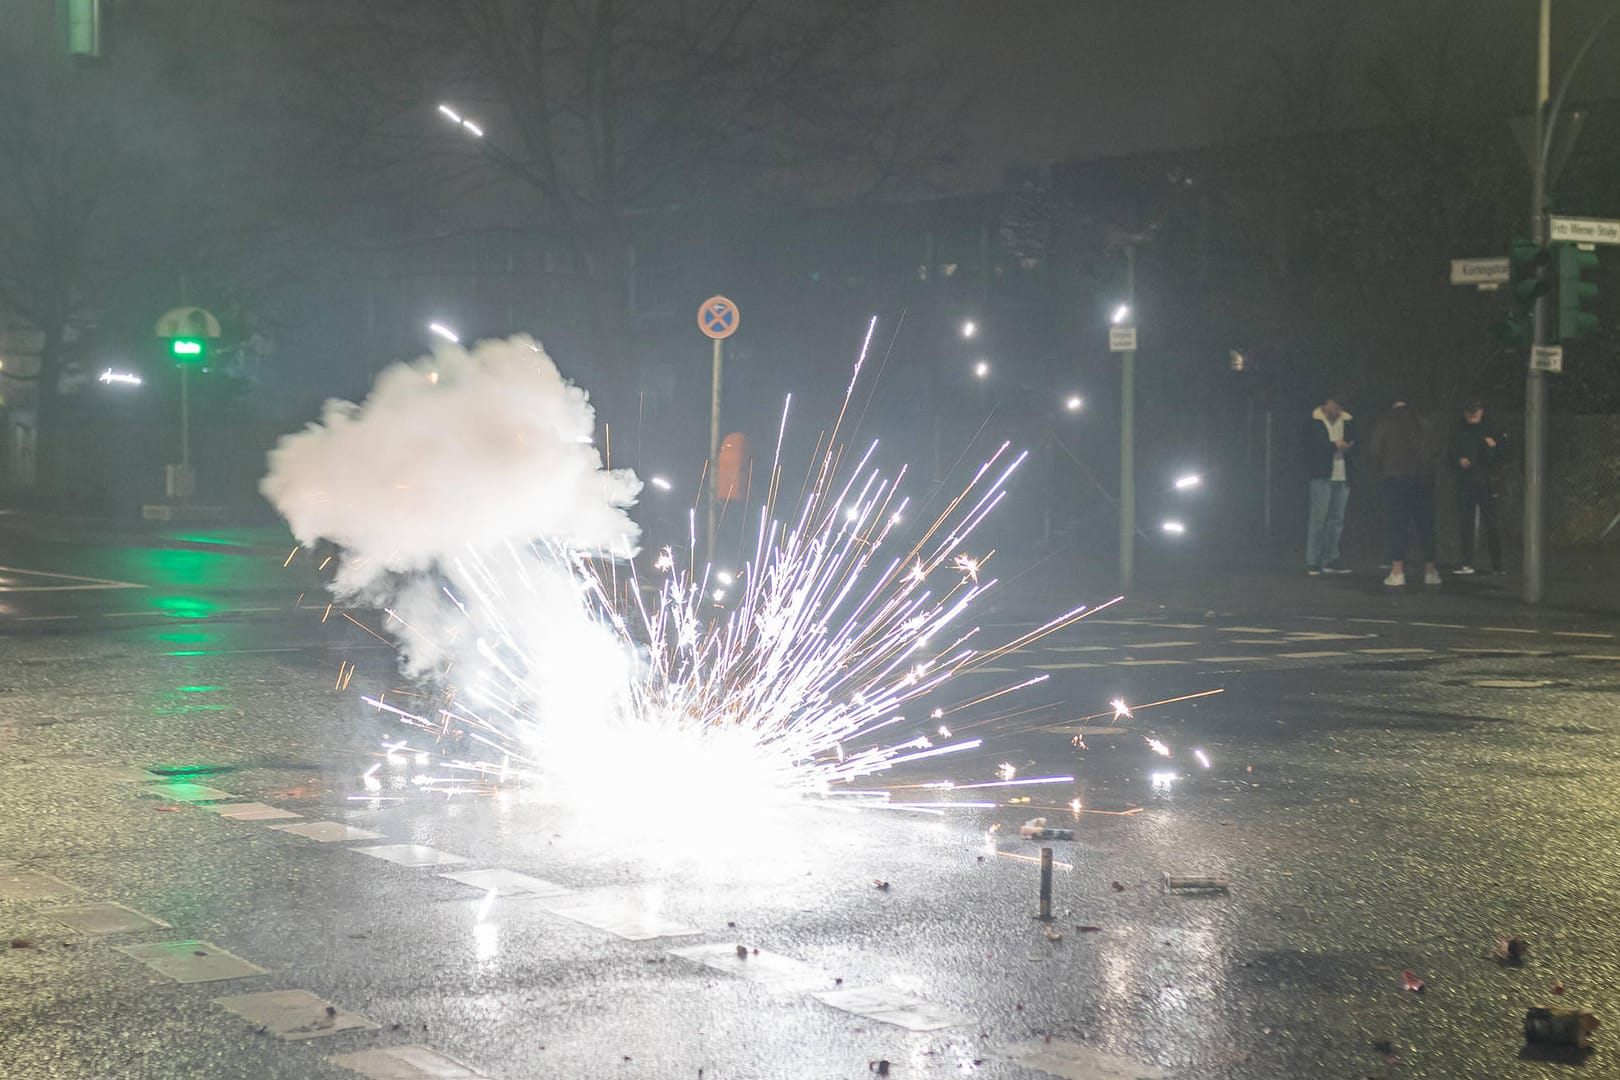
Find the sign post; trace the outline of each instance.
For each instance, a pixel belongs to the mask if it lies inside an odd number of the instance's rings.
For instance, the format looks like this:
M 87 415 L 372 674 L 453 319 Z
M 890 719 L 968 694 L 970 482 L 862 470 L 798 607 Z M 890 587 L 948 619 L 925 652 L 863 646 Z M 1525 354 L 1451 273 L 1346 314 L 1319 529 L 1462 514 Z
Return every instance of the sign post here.
M 1561 373 L 1563 360 L 1563 349 L 1561 345 L 1534 345 L 1531 350 L 1530 367 L 1532 371 L 1556 373 Z
M 156 322 L 156 337 L 168 341 L 168 351 L 179 367 L 181 378 L 181 460 L 178 466 L 169 466 L 166 472 L 166 494 L 187 503 L 196 491 L 190 457 L 189 414 L 189 372 L 193 365 L 202 363 L 206 359 L 209 341 L 220 338 L 221 331 L 218 321 L 210 312 L 194 307 L 180 307 L 167 312 Z
M 720 447 L 720 415 L 724 340 L 734 334 L 740 321 L 740 313 L 735 303 L 721 295 L 716 295 L 703 302 L 698 311 L 697 320 L 701 332 L 713 341 L 711 404 L 711 422 L 708 467 L 709 472 L 706 547 L 706 561 L 713 563 L 717 520 L 718 463 Z
M 1135 506 L 1135 356 L 1136 352 L 1135 301 L 1135 243 L 1125 245 L 1126 265 L 1126 294 L 1124 306 L 1124 323 L 1110 327 L 1110 351 L 1122 352 L 1121 387 L 1121 426 L 1119 520 L 1119 587 L 1121 594 L 1130 590 L 1134 576 Z

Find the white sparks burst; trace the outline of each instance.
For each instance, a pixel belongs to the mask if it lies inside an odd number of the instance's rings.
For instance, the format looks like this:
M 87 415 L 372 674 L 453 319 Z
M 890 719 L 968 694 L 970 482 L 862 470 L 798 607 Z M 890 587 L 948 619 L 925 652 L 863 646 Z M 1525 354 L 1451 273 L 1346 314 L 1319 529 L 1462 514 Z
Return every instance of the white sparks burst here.
M 1150 737 L 1144 737 L 1151 750 L 1157 754 L 1167 757 L 1171 756 L 1171 751 L 1167 744 L 1156 738 Z
M 1116 721 L 1122 719 L 1132 719 L 1133 715 L 1130 708 L 1122 698 L 1115 698 L 1109 703 L 1114 711 L 1114 718 Z
M 997 582 L 980 579 L 983 561 L 961 548 L 1003 499 L 1009 480 L 1027 456 L 1002 443 L 940 514 L 902 540 L 905 467 L 890 477 L 876 465 L 876 439 L 854 454 L 838 443 L 835 424 L 795 505 L 780 504 L 773 485 L 736 569 L 684 565 L 667 546 L 652 563 L 662 583 L 644 589 L 634 564 L 546 540 L 481 547 L 442 561 L 442 592 L 461 621 L 454 636 L 476 655 L 456 654 L 457 687 L 430 705 L 408 710 L 370 698 L 371 704 L 467 754 L 444 762 L 451 783 L 464 783 L 457 771 L 488 777 L 535 773 L 551 786 L 599 796 L 605 784 L 637 790 L 645 799 L 723 798 L 735 802 L 837 792 L 859 777 L 980 749 L 981 739 L 955 739 L 942 716 L 1040 683 L 1029 679 L 957 706 L 927 708 L 935 730 L 924 736 L 905 714 L 985 653 L 965 612 Z M 928 588 L 930 574 L 949 563 L 962 580 L 942 591 Z M 419 629 L 396 614 L 387 627 L 404 641 Z M 1041 626 L 1042 634 L 1070 624 L 1086 609 L 1080 607 Z M 1008 762 L 996 771 L 1002 783 L 1013 781 L 1018 770 Z M 770 476 L 782 473 L 780 439 Z

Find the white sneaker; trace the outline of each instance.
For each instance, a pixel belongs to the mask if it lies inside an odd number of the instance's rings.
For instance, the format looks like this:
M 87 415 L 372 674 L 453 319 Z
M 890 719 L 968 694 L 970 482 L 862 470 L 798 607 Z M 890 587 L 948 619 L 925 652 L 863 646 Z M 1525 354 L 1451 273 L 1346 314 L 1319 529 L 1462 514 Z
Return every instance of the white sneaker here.
M 1470 565 L 1461 565 L 1454 568 L 1452 573 L 1459 576 L 1474 575 L 1477 571 Z
M 1442 579 L 1437 569 L 1429 569 L 1425 571 L 1424 582 L 1425 586 L 1438 586 L 1442 584 Z
M 1403 587 L 1406 583 L 1404 572 L 1397 572 L 1391 571 L 1384 580 L 1384 585 L 1392 587 Z

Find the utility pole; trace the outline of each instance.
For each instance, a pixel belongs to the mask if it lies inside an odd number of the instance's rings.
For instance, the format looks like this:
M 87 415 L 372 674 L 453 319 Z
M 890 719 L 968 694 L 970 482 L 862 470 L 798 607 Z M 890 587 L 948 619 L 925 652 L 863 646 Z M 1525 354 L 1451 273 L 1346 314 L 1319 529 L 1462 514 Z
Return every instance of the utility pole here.
M 1546 373 L 1527 364 L 1525 417 L 1524 486 L 1524 602 L 1539 605 L 1544 594 L 1544 488 L 1546 472 Z M 1536 249 L 1544 247 L 1548 241 L 1546 179 L 1548 158 L 1546 132 L 1553 119 L 1547 115 L 1550 85 L 1550 46 L 1551 0 L 1539 0 L 1536 96 L 1532 127 L 1531 180 L 1531 240 Z M 1532 349 L 1546 343 L 1548 298 L 1544 293 L 1536 299 L 1533 311 Z
M 1119 588 L 1122 593 L 1130 589 L 1134 574 L 1135 502 L 1134 430 L 1135 424 L 1135 350 L 1134 346 L 1122 351 L 1121 422 L 1119 524 Z M 1133 241 L 1125 246 L 1126 264 L 1126 290 L 1125 307 L 1130 325 L 1135 326 L 1134 291 L 1135 265 L 1135 245 Z

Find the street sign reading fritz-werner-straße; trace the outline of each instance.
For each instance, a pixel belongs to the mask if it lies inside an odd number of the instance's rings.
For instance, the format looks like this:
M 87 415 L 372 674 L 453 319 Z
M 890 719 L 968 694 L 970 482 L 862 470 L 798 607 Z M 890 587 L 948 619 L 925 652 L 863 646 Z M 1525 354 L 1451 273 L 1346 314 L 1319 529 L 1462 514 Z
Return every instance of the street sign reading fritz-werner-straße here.
M 1511 278 L 1510 260 L 1506 257 L 1455 259 L 1451 260 L 1451 271 L 1450 282 L 1455 285 L 1496 285 L 1509 282 Z
M 1550 216 L 1549 221 L 1549 239 L 1554 242 L 1568 242 L 1592 244 L 1620 245 L 1620 220 Z

